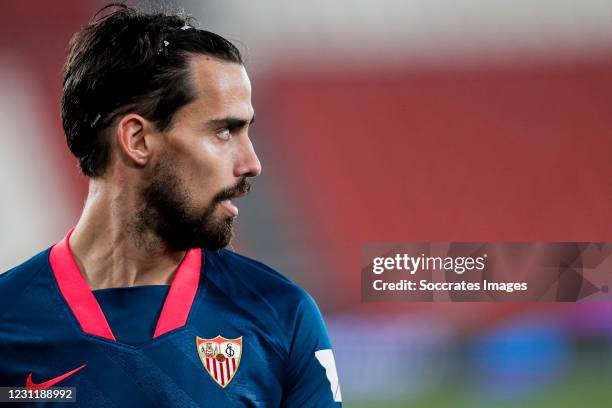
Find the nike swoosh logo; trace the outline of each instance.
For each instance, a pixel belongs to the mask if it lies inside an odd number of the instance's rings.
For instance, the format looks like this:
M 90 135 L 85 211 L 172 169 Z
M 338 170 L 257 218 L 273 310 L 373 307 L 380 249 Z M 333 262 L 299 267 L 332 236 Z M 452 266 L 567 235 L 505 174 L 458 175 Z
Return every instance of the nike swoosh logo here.
M 25 387 L 29 389 L 45 389 L 51 387 L 70 376 L 74 374 L 86 366 L 85 364 L 61 375 L 44 382 L 36 384 L 32 380 L 32 373 L 29 373 L 27 378 Z

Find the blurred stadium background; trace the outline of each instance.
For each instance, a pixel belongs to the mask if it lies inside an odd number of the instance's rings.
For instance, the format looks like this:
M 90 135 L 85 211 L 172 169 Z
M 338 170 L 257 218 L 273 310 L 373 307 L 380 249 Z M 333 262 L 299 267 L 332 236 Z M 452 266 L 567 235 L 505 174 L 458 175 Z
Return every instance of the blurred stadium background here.
M 612 241 L 612 114 L 612 2 L 608 0 L 362 0 L 291 2 L 275 0 L 213 2 L 190 0 L 177 3 L 199 19 L 204 27 L 238 42 L 247 55 L 258 119 L 252 135 L 265 169 L 250 196 L 242 200 L 237 250 L 274 266 L 310 291 L 325 314 L 333 343 L 346 407 L 610 407 L 612 394 L 612 306 L 607 303 L 551 304 L 362 304 L 359 292 L 359 245 L 365 241 Z M 69 38 L 105 3 L 95 0 L 62 0 L 35 2 L 8 0 L 0 4 L 0 158 L 1 202 L 0 269 L 4 270 L 58 241 L 76 221 L 85 197 L 86 182 L 66 148 L 59 118 L 60 72 Z

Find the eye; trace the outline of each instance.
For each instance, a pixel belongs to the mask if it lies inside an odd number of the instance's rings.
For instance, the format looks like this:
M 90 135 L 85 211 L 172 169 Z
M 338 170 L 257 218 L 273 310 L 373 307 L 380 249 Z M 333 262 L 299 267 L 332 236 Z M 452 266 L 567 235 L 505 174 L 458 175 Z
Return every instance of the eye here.
M 216 136 L 220 139 L 226 141 L 230 139 L 231 137 L 232 136 L 229 128 L 222 128 L 217 131 Z

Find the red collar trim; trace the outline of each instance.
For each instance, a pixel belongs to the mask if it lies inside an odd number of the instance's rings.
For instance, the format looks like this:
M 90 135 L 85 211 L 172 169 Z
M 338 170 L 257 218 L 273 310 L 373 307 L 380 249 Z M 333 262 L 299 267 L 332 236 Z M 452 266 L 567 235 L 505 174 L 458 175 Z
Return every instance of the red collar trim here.
M 117 341 L 99 305 L 77 265 L 72 255 L 69 245 L 69 239 L 74 229 L 73 227 L 68 233 L 64 239 L 52 247 L 49 257 L 50 265 L 62 295 L 85 333 L 101 337 L 113 341 Z M 154 334 L 154 338 L 185 325 L 197 291 L 202 263 L 202 251 L 198 249 L 189 249 L 186 254 L 176 272 L 158 320 Z
M 202 250 L 198 249 L 189 249 L 186 254 L 177 270 L 160 314 L 153 337 L 156 338 L 170 331 L 184 326 L 185 325 L 197 291 L 202 263 Z

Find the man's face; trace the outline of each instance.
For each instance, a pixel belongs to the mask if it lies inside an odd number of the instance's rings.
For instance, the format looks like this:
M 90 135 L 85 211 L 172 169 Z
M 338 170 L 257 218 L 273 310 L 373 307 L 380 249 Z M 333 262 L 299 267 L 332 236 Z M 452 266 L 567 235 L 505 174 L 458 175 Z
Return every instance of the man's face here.
M 141 224 L 151 229 L 170 247 L 183 250 L 198 247 L 215 250 L 225 247 L 232 238 L 233 221 L 239 212 L 232 199 L 248 192 L 250 188 L 249 178 L 260 174 L 261 166 L 248 135 L 249 126 L 255 117 L 251 101 L 251 88 L 249 79 L 243 66 L 235 63 L 223 62 L 207 56 L 195 56 L 191 58 L 190 74 L 196 93 L 195 100 L 181 108 L 175 114 L 171 127 L 160 137 L 159 148 L 152 164 L 150 178 L 142 190 L 143 207 L 139 214 Z

